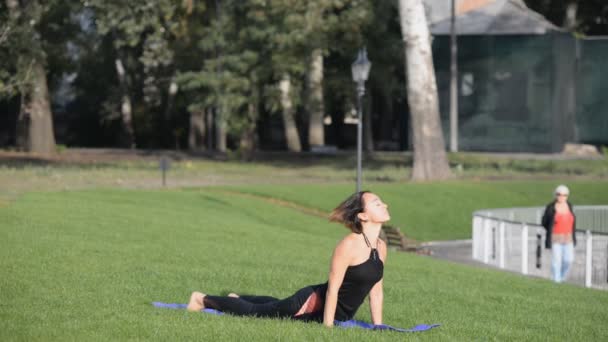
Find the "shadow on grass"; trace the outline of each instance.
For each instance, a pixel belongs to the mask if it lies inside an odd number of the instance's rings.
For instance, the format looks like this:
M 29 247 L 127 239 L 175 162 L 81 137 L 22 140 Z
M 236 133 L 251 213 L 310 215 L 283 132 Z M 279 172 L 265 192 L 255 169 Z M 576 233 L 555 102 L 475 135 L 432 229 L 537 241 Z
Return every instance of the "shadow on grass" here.
M 50 156 L 41 156 L 17 152 L 0 152 L 0 166 L 19 169 L 35 167 L 57 167 L 87 169 L 103 167 L 108 168 L 115 168 L 134 167 L 149 168 L 151 164 L 158 163 L 162 157 L 168 158 L 171 162 L 178 162 L 187 160 L 198 161 L 242 163 L 245 167 L 249 163 L 278 168 L 310 168 L 323 166 L 338 170 L 353 170 L 356 166 L 356 155 L 352 152 L 342 151 L 335 154 L 325 154 L 305 152 L 298 153 L 284 152 L 261 152 L 255 153 L 250 161 L 241 161 L 240 159 L 231 157 L 225 153 L 158 150 L 99 149 L 70 149 L 65 152 Z M 411 156 L 402 154 L 380 156 L 365 153 L 363 157 L 364 168 L 368 170 L 379 170 L 388 166 L 401 167 L 410 167 L 412 162 Z
M 253 161 L 258 164 L 266 165 L 279 168 L 308 168 L 322 166 L 332 168 L 338 170 L 353 170 L 356 166 L 356 152 L 343 151 L 335 154 L 321 154 L 305 152 L 297 153 L 280 152 L 272 153 L 259 153 L 255 155 Z M 380 170 L 387 167 L 406 168 L 412 166 L 412 158 L 410 154 L 402 153 L 363 153 L 362 162 L 366 170 Z
M 145 169 L 158 168 L 160 159 L 164 157 L 175 163 L 184 161 L 239 164 L 246 168 L 249 165 L 265 166 L 278 169 L 308 169 L 322 167 L 332 170 L 341 171 L 356 170 L 356 152 L 342 150 L 331 153 L 272 151 L 259 151 L 252 154 L 249 161 L 243 161 L 236 152 L 222 153 L 211 151 L 193 152 L 169 150 L 92 149 L 71 148 L 52 156 L 39 156 L 20 152 L 0 151 L 0 166 L 19 169 L 54 166 L 52 167 L 73 168 L 86 170 L 100 168 L 129 169 Z M 553 156 L 541 156 L 536 159 L 532 156 L 524 156 L 529 159 L 499 155 L 468 153 L 448 153 L 451 168 L 462 170 L 487 172 L 499 174 L 506 172 L 533 174 L 547 174 L 604 176 L 608 175 L 608 159 L 583 160 L 563 160 L 558 156 L 553 159 L 546 159 Z M 413 159 L 411 152 L 372 152 L 363 154 L 363 168 L 368 171 L 378 171 L 389 168 L 400 169 L 412 169 Z M 377 176 L 375 180 L 381 182 L 396 181 L 389 176 Z

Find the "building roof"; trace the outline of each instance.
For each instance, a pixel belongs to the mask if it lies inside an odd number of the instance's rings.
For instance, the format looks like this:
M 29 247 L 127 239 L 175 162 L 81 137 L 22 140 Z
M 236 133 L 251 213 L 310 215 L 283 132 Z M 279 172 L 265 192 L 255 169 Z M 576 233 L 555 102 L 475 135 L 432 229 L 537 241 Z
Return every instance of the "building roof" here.
M 488 2 L 484 5 L 468 11 L 464 11 L 456 16 L 456 33 L 459 35 L 517 35 L 515 34 L 535 35 L 546 34 L 552 32 L 559 32 L 564 31 L 551 23 L 541 15 L 533 11 L 526 6 L 522 0 L 496 0 Z M 433 35 L 450 35 L 450 17 L 436 21 L 430 21 L 430 30 Z M 450 1 L 444 0 L 444 4 L 448 4 L 447 8 L 449 9 Z M 432 4 L 433 0 L 426 0 L 428 2 Z

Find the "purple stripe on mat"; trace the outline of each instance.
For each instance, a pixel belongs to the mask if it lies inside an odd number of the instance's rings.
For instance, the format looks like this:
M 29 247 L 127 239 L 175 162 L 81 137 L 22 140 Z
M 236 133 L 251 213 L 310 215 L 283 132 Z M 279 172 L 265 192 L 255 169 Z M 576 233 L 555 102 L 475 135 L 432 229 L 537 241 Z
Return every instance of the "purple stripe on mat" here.
M 436 327 L 440 326 L 440 324 L 433 324 L 429 325 L 425 324 L 416 325 L 416 326 L 409 329 L 395 327 L 388 325 L 376 325 L 360 321 L 352 320 L 347 321 L 335 321 L 335 325 L 340 327 L 347 328 L 359 328 L 371 330 L 384 330 L 402 332 L 416 332 L 429 330 Z M 176 309 L 187 309 L 187 304 L 174 303 L 152 302 L 155 307 L 163 308 Z M 212 309 L 204 309 L 200 311 L 207 313 L 218 315 L 223 315 L 224 313 L 220 311 Z
M 346 328 L 360 328 L 372 330 L 385 330 L 401 332 L 412 332 L 425 331 L 441 325 L 439 324 L 433 324 L 429 325 L 425 324 L 421 324 L 409 329 L 395 327 L 388 325 L 383 324 L 381 325 L 376 325 L 369 323 L 360 321 L 352 320 L 347 321 L 335 321 L 334 324 L 341 327 Z
M 151 302 L 156 307 L 162 308 L 179 309 L 185 309 L 187 308 L 187 304 L 175 303 Z M 214 309 L 210 309 L 206 308 L 207 309 L 200 310 L 203 312 L 218 315 L 223 315 L 224 313 L 220 311 Z

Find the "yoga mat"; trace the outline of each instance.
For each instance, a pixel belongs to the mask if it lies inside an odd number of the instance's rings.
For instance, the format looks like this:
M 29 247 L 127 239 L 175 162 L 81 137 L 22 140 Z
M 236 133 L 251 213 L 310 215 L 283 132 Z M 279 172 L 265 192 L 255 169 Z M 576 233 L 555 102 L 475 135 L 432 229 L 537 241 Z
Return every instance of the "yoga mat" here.
M 352 320 L 347 321 L 335 321 L 334 325 L 344 328 L 359 328 L 371 330 L 384 330 L 402 332 L 414 332 L 425 331 L 440 326 L 440 324 L 429 324 L 431 325 L 423 324 L 417 325 L 409 329 L 395 327 L 383 324 L 381 325 L 376 325 L 362 321 Z M 151 303 L 156 307 L 174 309 L 186 309 L 187 304 L 156 302 Z M 224 313 L 220 311 L 206 308 L 200 311 L 207 313 L 218 315 L 223 315 Z

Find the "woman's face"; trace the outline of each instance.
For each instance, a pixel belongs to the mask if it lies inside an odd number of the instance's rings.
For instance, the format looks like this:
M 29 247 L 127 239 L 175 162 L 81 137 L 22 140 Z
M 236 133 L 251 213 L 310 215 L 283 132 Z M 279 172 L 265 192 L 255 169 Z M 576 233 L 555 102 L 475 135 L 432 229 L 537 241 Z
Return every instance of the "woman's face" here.
M 566 203 L 566 202 L 568 198 L 568 194 L 558 193 L 556 195 L 556 199 L 558 203 Z
M 378 196 L 372 193 L 365 193 L 363 196 L 364 207 L 364 211 L 359 214 L 361 220 L 376 223 L 382 223 L 386 222 L 390 220 L 390 215 L 388 211 L 388 205 L 383 202 Z

